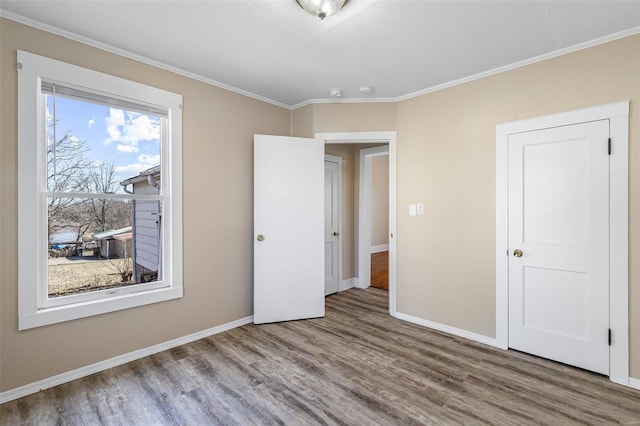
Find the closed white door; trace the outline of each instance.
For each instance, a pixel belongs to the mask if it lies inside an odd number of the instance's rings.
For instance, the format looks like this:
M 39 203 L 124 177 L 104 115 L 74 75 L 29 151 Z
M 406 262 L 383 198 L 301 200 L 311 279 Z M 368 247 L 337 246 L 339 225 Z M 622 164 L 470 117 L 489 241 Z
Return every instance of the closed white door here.
M 609 159 L 608 151 L 609 122 L 605 120 L 511 135 L 508 140 L 509 171 L 509 347 L 604 374 L 609 374 L 609 349 L 608 345 L 609 309 Z
M 324 228 L 325 248 L 325 295 L 336 293 L 338 290 L 338 279 L 339 275 L 338 270 L 339 225 L 338 216 L 339 212 L 338 181 L 339 170 L 338 163 L 331 161 L 325 161 L 325 181 L 324 218 L 325 224 Z
M 264 323 L 318 317 L 324 316 L 324 151 L 323 141 L 313 139 L 258 135 L 254 135 L 254 323 Z

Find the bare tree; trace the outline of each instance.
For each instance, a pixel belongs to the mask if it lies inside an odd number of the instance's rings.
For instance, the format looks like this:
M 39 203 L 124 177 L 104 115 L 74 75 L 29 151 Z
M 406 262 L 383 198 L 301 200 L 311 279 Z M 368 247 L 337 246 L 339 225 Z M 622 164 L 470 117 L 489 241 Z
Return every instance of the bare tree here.
M 56 192 L 83 192 L 86 188 L 88 163 L 85 158 L 85 154 L 88 150 L 85 142 L 74 137 L 68 130 L 63 136 L 54 142 L 53 137 L 48 137 L 47 150 L 47 186 L 49 191 Z M 70 197 L 49 197 L 48 202 L 48 231 L 50 235 L 61 229 L 68 227 L 77 228 L 81 236 L 90 225 L 90 221 L 83 217 L 76 214 L 82 202 Z M 55 124 L 51 123 L 50 128 Z
M 101 232 L 110 229 L 124 227 L 131 224 L 129 203 L 123 200 L 95 198 L 89 200 L 91 217 L 94 224 L 94 231 Z M 98 194 L 115 194 L 120 188 L 119 182 L 113 164 L 100 164 L 91 168 L 89 175 L 88 183 L 90 192 Z

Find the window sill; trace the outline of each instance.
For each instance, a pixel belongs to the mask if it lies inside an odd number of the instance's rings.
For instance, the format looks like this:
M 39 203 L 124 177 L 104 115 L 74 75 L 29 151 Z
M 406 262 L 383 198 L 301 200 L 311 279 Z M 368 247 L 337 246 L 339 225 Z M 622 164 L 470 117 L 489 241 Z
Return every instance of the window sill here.
M 19 316 L 19 330 L 25 330 L 42 326 L 73 320 L 145 305 L 180 298 L 183 296 L 183 291 L 182 286 L 174 286 L 144 291 L 84 302 L 55 307 L 40 309 L 34 312 Z

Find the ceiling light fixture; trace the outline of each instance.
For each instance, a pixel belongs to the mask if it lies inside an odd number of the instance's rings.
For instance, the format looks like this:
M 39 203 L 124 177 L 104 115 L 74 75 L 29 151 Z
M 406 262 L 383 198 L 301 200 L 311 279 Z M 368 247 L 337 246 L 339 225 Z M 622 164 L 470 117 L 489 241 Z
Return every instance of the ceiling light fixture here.
M 305 10 L 312 15 L 319 17 L 322 21 L 326 17 L 332 15 L 338 11 L 346 4 L 348 0 L 296 0 L 300 7 L 301 7 Z

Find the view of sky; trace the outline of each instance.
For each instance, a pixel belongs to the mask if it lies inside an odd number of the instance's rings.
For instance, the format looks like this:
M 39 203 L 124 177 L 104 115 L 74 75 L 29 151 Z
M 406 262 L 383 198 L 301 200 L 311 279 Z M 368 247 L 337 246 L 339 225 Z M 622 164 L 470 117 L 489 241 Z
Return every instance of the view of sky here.
M 84 141 L 88 151 L 84 154 L 87 160 L 95 164 L 108 163 L 114 164 L 117 175 L 119 181 L 138 175 L 139 172 L 158 165 L 160 161 L 160 118 L 156 116 L 112 108 L 107 106 L 84 102 L 56 96 L 55 103 L 55 113 L 57 124 L 56 131 L 58 140 L 68 131 L 79 141 Z M 53 119 L 53 96 L 47 96 L 47 114 Z

